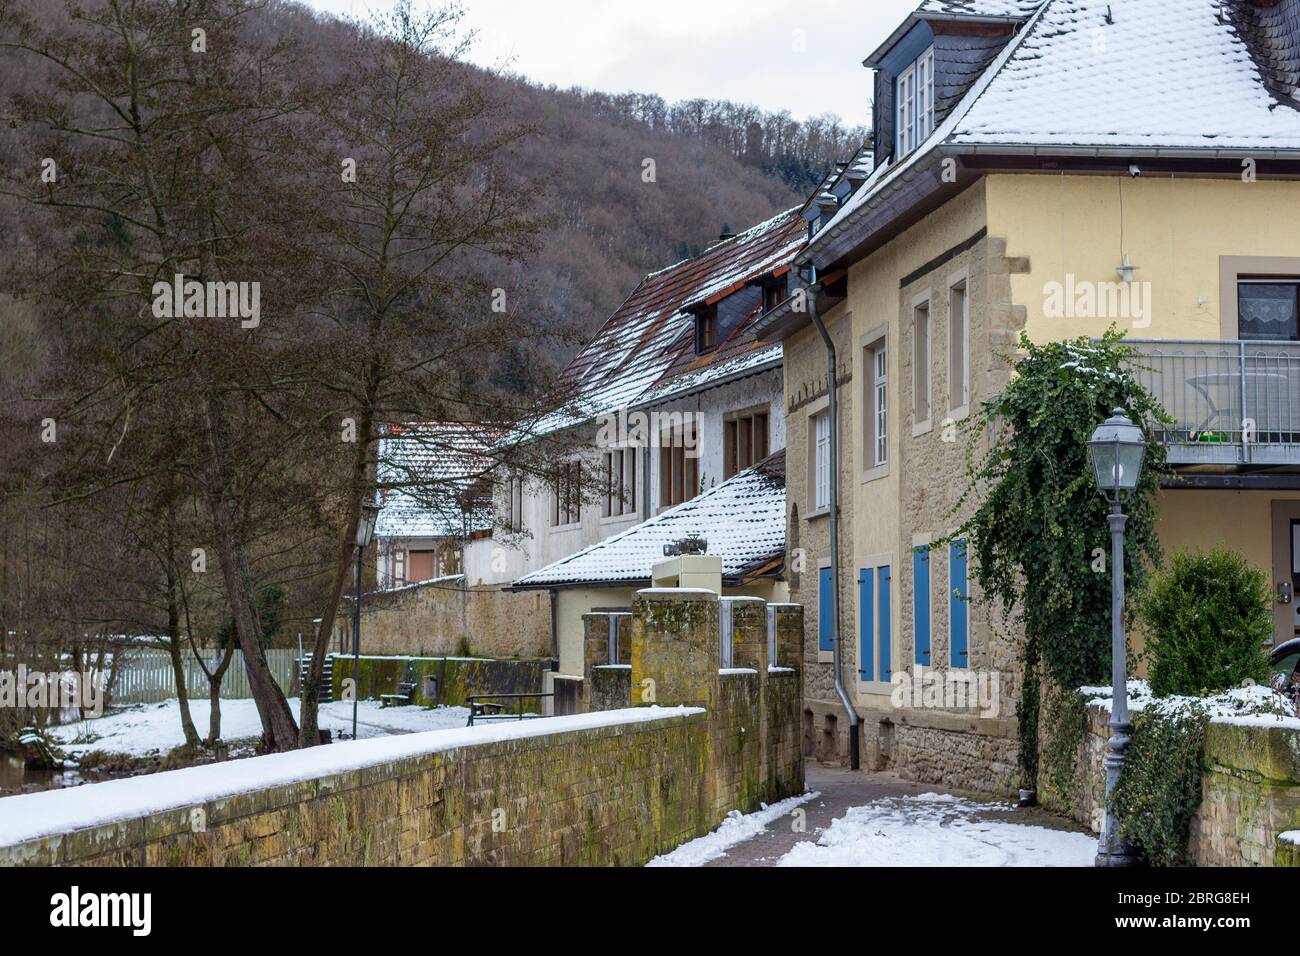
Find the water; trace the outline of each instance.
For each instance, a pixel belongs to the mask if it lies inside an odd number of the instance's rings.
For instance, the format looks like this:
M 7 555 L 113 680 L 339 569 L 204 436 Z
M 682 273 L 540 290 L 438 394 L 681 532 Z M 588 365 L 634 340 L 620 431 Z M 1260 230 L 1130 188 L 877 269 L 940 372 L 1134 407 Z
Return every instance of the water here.
M 24 757 L 20 754 L 2 753 L 0 757 L 0 797 L 24 793 L 63 788 L 92 782 L 97 777 L 74 768 L 62 770 L 34 770 L 25 768 Z

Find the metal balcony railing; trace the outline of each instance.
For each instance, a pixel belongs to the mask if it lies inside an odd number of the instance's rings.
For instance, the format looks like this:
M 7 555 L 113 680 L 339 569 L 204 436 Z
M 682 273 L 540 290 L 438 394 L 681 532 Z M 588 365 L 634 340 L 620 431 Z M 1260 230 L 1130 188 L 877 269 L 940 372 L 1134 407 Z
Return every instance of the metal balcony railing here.
M 1171 465 L 1219 464 L 1238 465 L 1300 465 L 1300 341 L 1216 341 L 1126 340 L 1136 351 L 1136 378 L 1149 389 L 1175 421 L 1161 435 L 1168 448 Z

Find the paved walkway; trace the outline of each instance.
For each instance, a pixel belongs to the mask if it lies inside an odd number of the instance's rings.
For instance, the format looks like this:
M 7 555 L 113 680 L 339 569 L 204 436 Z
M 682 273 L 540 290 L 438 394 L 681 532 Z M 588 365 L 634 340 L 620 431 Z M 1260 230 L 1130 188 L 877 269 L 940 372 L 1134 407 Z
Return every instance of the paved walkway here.
M 835 819 L 843 819 L 850 807 L 861 807 L 876 801 L 929 793 L 954 793 L 935 786 L 913 783 L 885 773 L 854 772 L 809 761 L 805 769 L 807 790 L 820 792 L 820 796 L 802 805 L 806 815 L 805 832 L 793 832 L 789 816 L 775 821 L 762 833 L 727 850 L 725 856 L 705 865 L 711 866 L 773 866 L 799 843 L 816 841 Z M 1038 808 L 1018 808 L 1008 812 L 1006 802 L 1002 801 L 988 813 L 987 819 L 1072 832 L 1081 832 L 1082 828 Z

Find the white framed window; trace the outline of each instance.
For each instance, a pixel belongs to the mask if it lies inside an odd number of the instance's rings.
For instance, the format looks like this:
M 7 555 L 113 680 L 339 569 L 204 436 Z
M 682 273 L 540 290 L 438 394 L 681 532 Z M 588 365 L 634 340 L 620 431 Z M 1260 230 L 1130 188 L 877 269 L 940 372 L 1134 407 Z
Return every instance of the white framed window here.
M 881 466 L 888 462 L 888 410 L 887 387 L 887 351 L 883 342 L 872 350 L 872 403 L 871 410 L 873 417 L 873 466 Z
M 633 514 L 636 510 L 637 478 L 637 459 L 635 449 L 620 449 L 604 453 L 603 478 L 603 494 L 602 517 L 613 517 Z
M 896 109 L 896 133 L 897 155 L 902 157 L 921 144 L 934 129 L 934 52 L 932 46 L 898 76 L 895 87 Z
M 929 422 L 931 418 L 931 327 L 929 301 L 917 303 L 913 310 L 913 425 L 919 427 Z
M 968 283 L 963 279 L 951 287 L 949 307 L 949 407 L 954 410 L 968 407 L 970 399 L 969 347 L 970 341 Z
M 515 532 L 524 531 L 523 512 L 524 490 L 524 478 L 519 475 L 512 475 L 508 483 L 509 509 L 508 530 Z
M 724 465 L 723 476 L 725 480 L 763 460 L 768 456 L 769 434 L 769 415 L 765 410 L 728 415 L 724 422 Z
M 665 430 L 660 436 L 659 473 L 659 503 L 661 508 L 673 506 L 693 499 L 699 492 L 699 449 L 697 424 L 694 418 L 688 414 L 682 424 Z
M 813 417 L 814 430 L 813 481 L 813 507 L 816 512 L 828 509 L 830 505 L 830 444 L 831 440 L 829 411 L 824 411 Z
M 392 555 L 392 586 L 397 587 L 403 587 L 407 583 L 406 560 L 406 550 L 403 548 L 397 548 Z
M 916 62 L 916 146 L 928 138 L 934 127 L 934 50 L 930 48 Z
M 557 470 L 553 490 L 552 523 L 554 527 L 562 527 L 579 523 L 581 519 L 581 464 L 576 460 L 561 464 Z

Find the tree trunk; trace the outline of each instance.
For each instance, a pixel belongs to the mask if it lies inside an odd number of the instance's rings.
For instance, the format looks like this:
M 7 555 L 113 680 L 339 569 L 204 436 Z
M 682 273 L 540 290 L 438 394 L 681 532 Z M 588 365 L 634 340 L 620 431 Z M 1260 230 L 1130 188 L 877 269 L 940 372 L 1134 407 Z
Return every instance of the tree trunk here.
M 292 750 L 298 746 L 298 729 L 284 694 L 272 677 L 262 645 L 262 631 L 257 615 L 255 593 L 244 550 L 236 539 L 237 516 L 229 485 L 228 455 L 230 444 L 225 408 L 221 397 L 214 388 L 209 388 L 207 402 L 207 428 L 212 460 L 208 492 L 220 564 L 240 648 L 243 654 L 251 691 L 263 726 L 263 748 L 268 751 Z
M 211 748 L 220 738 L 221 724 L 220 692 L 224 677 L 233 658 L 234 648 L 234 642 L 227 642 L 221 661 L 215 670 L 208 674 L 210 706 L 209 732 L 205 744 Z
M 363 413 L 357 429 L 358 442 L 352 470 L 351 493 L 330 591 L 321 618 L 314 645 L 311 664 L 301 690 L 300 721 L 300 747 L 316 746 L 320 741 L 318 718 L 319 702 L 319 688 L 323 675 L 324 664 L 343 591 L 357 558 L 356 532 L 360 517 L 361 498 L 367 487 L 366 476 L 369 463 L 369 449 L 372 420 L 368 413 Z
M 168 532 L 168 560 L 165 566 L 168 620 L 167 625 L 168 649 L 173 671 L 182 727 L 186 746 L 197 749 L 200 745 L 200 739 L 192 719 L 184 662 L 181 645 L 180 610 L 177 599 L 175 574 L 170 561 L 173 546 L 172 529 L 169 521 Z

